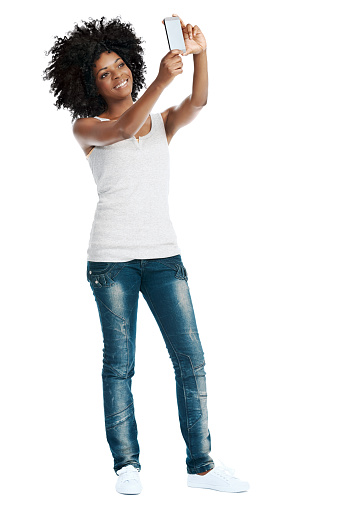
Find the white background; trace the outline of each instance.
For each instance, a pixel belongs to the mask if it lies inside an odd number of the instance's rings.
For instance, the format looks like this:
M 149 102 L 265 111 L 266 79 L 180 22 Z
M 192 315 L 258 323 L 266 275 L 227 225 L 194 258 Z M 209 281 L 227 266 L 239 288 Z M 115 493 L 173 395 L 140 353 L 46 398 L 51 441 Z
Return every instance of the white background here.
M 295 507 L 311 502 L 326 507 L 338 506 L 338 363 L 335 345 L 338 341 L 338 179 L 338 19 L 334 1 L 264 1 L 98 2 L 81 1 L 52 3 L 19 2 L 5 8 L 2 25 L 2 114 L 1 259 L 2 300 L 1 377 L 1 449 L 3 506 L 70 507 L 148 506 L 152 502 L 184 503 L 194 507 L 221 506 Z M 202 29 L 208 44 L 209 97 L 207 106 L 191 124 L 178 132 L 171 143 L 170 212 L 182 253 L 206 361 L 211 456 L 236 469 L 236 474 L 251 484 L 249 493 L 229 494 L 186 487 L 186 447 L 180 432 L 176 403 L 174 373 L 161 333 L 141 293 L 139 300 L 136 365 L 133 387 L 140 448 L 141 476 L 144 489 L 140 497 L 116 494 L 113 461 L 105 436 L 101 380 L 103 342 L 96 304 L 86 277 L 86 251 L 98 196 L 89 165 L 73 136 L 69 111 L 57 110 L 42 73 L 50 59 L 43 54 L 81 19 L 122 16 L 144 40 L 147 86 L 156 78 L 161 58 L 169 51 L 161 19 L 174 13 Z M 192 56 L 184 57 L 184 70 L 163 93 L 152 112 L 160 112 L 191 94 L 193 65 Z

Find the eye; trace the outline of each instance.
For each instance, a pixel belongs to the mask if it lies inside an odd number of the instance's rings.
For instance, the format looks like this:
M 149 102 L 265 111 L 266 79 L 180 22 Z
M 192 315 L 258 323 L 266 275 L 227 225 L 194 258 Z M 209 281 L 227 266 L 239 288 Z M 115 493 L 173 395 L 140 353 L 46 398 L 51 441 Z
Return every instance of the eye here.
M 123 62 L 119 64 L 118 67 L 122 66 L 120 65 L 124 66 L 126 64 Z
M 103 73 L 100 77 L 100 79 L 102 79 L 109 73 L 107 72 Z

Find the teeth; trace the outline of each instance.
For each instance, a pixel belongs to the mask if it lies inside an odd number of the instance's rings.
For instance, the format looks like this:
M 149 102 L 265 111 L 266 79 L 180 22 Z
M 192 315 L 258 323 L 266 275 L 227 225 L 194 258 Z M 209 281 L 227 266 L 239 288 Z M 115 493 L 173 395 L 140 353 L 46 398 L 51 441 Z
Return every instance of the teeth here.
M 116 86 L 115 88 L 119 88 L 127 83 L 127 80 L 124 81 L 124 82 Z

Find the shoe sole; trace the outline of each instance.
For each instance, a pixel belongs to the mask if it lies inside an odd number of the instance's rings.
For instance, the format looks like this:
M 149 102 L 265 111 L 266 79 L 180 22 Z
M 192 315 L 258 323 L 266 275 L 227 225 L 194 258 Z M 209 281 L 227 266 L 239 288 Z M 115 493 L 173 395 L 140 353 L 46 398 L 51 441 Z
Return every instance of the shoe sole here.
M 204 483 L 192 483 L 188 482 L 187 485 L 192 488 L 203 488 L 215 490 L 224 492 L 233 493 L 238 493 L 247 492 L 249 488 L 249 485 L 247 488 L 245 487 L 241 490 L 228 490 L 220 486 Z
M 121 494 L 125 494 L 130 495 L 128 494 L 135 495 L 140 494 L 142 491 L 142 487 L 139 487 L 139 489 L 134 491 L 124 491 L 123 489 L 119 490 L 120 489 L 116 488 L 116 491 Z

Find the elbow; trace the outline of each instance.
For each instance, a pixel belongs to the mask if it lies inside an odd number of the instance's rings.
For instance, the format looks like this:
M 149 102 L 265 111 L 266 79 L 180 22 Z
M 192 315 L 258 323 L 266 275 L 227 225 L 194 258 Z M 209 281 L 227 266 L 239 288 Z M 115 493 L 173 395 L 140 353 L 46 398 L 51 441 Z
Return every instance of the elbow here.
M 134 136 L 133 135 L 129 130 L 130 129 L 126 129 L 122 127 L 121 127 L 119 131 L 119 136 L 121 139 L 122 140 L 128 139 Z
M 120 127 L 120 135 L 123 140 L 133 138 L 136 133 L 138 130 L 138 129 L 136 130 L 134 126 L 134 128 L 129 124 L 129 125 Z
M 203 107 L 207 105 L 207 96 L 206 99 L 204 101 L 200 101 L 196 103 L 195 104 L 192 100 L 191 103 L 194 107 L 198 109 L 202 109 Z

